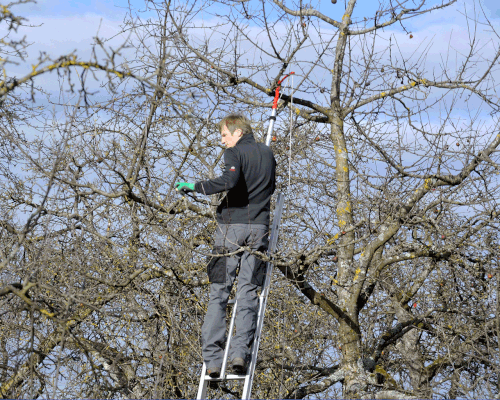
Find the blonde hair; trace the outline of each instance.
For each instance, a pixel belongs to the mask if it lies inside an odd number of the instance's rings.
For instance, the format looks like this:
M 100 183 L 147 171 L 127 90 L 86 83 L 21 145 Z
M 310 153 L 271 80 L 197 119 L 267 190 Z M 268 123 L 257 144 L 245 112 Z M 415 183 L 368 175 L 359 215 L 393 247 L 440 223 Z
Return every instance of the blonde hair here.
M 236 113 L 230 114 L 223 118 L 218 124 L 220 130 L 222 131 L 223 127 L 226 127 L 232 135 L 236 129 L 241 129 L 242 135 L 253 134 L 253 131 L 251 127 L 250 122 L 244 115 Z

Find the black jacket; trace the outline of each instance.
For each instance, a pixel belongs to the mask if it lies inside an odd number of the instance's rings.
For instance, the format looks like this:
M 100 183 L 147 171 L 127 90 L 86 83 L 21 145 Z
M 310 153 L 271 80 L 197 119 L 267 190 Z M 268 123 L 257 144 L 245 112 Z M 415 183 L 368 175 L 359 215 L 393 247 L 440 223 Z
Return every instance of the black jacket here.
M 225 168 L 223 173 L 219 178 L 197 182 L 195 186 L 195 191 L 208 195 L 228 191 L 227 195 L 223 199 L 217 209 L 217 222 L 227 224 L 262 224 L 269 225 L 270 215 L 270 202 L 271 196 L 275 189 L 275 172 L 276 162 L 270 148 L 262 143 L 256 143 L 252 134 L 241 136 L 234 147 L 226 149 L 224 155 Z

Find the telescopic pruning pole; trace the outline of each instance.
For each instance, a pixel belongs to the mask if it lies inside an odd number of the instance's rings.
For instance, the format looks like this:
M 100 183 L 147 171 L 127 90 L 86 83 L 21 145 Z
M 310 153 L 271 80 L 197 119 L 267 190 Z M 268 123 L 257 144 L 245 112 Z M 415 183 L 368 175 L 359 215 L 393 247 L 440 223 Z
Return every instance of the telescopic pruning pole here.
M 265 145 L 269 146 L 271 141 L 272 135 L 274 128 L 274 126 L 276 119 L 277 108 L 279 99 L 279 93 L 281 86 L 280 86 L 283 81 L 289 76 L 294 74 L 294 72 L 290 72 L 289 74 L 285 75 L 282 79 L 278 81 L 277 86 L 275 90 L 275 95 L 273 103 L 271 116 L 269 125 Z

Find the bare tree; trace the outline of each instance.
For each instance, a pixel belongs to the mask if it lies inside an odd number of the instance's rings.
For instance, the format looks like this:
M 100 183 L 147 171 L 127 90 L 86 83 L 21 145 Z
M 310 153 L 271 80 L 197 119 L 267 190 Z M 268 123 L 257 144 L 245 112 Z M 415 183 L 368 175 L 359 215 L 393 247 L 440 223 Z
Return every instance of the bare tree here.
M 276 82 L 286 71 L 295 70 L 298 82 L 282 98 L 282 107 L 292 109 L 292 117 L 284 116 L 283 126 L 292 125 L 290 141 L 286 136 L 286 127 L 274 147 L 282 167 L 283 188 L 287 189 L 289 205 L 285 223 L 286 235 L 276 263 L 288 281 L 309 300 L 311 307 L 327 314 L 334 342 L 322 347 L 324 356 L 288 379 L 288 387 L 277 396 L 302 397 L 327 390 L 340 381 L 344 397 L 463 395 L 493 395 L 497 389 L 497 354 L 486 355 L 496 344 L 496 317 L 485 310 L 496 309 L 493 285 L 496 267 L 498 165 L 494 156 L 500 140 L 497 118 L 496 63 L 500 54 L 495 30 L 485 43 L 478 30 L 490 26 L 480 10 L 465 10 L 464 19 L 469 25 L 469 50 L 460 55 L 450 46 L 440 61 L 428 62 L 431 43 L 423 42 L 421 51 L 408 55 L 402 48 L 414 35 L 405 28 L 411 19 L 443 11 L 458 4 L 454 1 L 381 3 L 373 16 L 364 15 L 357 1 L 347 1 L 341 22 L 304 3 L 261 2 L 219 3 L 230 22 L 209 27 L 190 13 L 191 29 L 176 24 L 179 48 L 189 61 L 184 68 L 202 93 L 209 93 L 247 110 L 263 122 Z M 404 35 L 386 31 L 397 24 Z M 292 164 L 289 186 L 287 182 L 288 163 Z M 468 110 L 456 112 L 464 104 L 471 104 Z M 481 299 L 470 293 L 483 292 Z
M 244 111 L 254 121 L 256 136 L 263 139 L 275 85 L 285 72 L 294 71 L 293 85 L 283 88 L 279 109 L 279 122 L 273 147 L 278 163 L 278 185 L 287 197 L 279 250 L 272 258 L 279 271 L 274 278 L 252 395 L 259 398 L 344 397 L 348 398 L 491 397 L 499 395 L 498 310 L 498 99 L 496 91 L 498 36 L 480 9 L 465 9 L 462 20 L 468 25 L 469 43 L 456 50 L 451 44 L 438 60 L 432 52 L 432 42 L 445 42 L 448 38 L 418 39 L 409 30 L 413 19 L 462 7 L 457 1 L 381 2 L 370 16 L 358 0 L 330 6 L 344 16 L 338 21 L 308 4 L 274 1 L 201 3 L 148 2 L 144 17 L 134 9 L 123 23 L 129 38 L 121 47 L 110 49 L 104 38 L 97 38 L 92 60 L 81 61 L 74 53 L 55 61 L 45 56 L 21 78 L 8 77 L 0 84 L 1 110 L 1 261 L 0 397 L 138 397 L 194 398 L 201 368 L 200 330 L 207 303 L 206 255 L 210 254 L 218 197 L 178 196 L 172 188 L 176 180 L 195 180 L 218 176 L 223 151 L 214 122 L 228 111 Z M 54 96 L 35 84 L 40 74 L 59 74 L 63 89 Z M 238 398 L 239 386 L 227 384 L 210 394 L 215 397 Z M 1 22 L 21 21 L 4 9 Z M 405 49 L 410 40 L 422 43 L 413 54 Z M 11 43 L 22 66 L 22 44 Z

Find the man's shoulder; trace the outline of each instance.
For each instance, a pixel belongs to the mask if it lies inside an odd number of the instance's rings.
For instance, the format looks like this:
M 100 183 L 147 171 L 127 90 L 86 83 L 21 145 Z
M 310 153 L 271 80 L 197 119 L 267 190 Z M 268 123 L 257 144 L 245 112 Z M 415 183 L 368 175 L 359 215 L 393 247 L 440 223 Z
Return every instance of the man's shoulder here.
M 268 153 L 273 154 L 272 150 L 271 149 L 269 145 L 268 147 L 265 143 L 259 142 L 257 143 L 256 141 L 256 144 L 260 150 L 261 150 Z
M 268 146 L 264 143 L 259 143 L 259 144 L 261 147 L 263 152 L 269 156 L 267 157 L 274 159 L 274 153 L 271 148 L 272 147 Z
M 231 148 L 227 148 L 224 150 L 224 154 L 225 158 L 230 157 L 234 157 L 238 155 L 239 153 L 238 149 L 235 147 L 229 147 Z
M 251 141 L 249 142 L 243 143 L 239 146 L 236 146 L 230 149 L 234 150 L 234 155 L 237 156 L 240 154 L 245 155 L 252 157 L 255 151 L 258 151 L 262 156 L 262 154 L 269 158 L 274 158 L 274 154 L 270 147 L 261 142 Z

